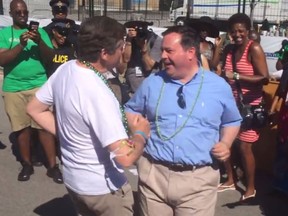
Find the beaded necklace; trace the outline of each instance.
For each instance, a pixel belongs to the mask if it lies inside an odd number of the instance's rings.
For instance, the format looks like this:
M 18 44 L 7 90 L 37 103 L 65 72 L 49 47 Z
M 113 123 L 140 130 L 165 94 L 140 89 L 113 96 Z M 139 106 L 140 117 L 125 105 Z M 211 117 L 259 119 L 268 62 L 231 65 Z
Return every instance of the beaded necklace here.
M 117 101 L 118 101 L 120 110 L 122 117 L 122 122 L 126 132 L 128 135 L 129 130 L 128 127 L 128 123 L 124 110 L 123 106 L 121 105 L 116 96 L 113 90 L 110 86 L 107 79 L 89 62 L 82 60 L 80 60 L 80 63 L 84 64 L 85 66 L 94 71 L 96 75 L 100 78 L 113 94 Z
M 194 101 L 186 119 L 182 125 L 176 129 L 174 133 L 170 136 L 166 137 L 167 136 L 162 135 L 159 124 L 159 108 L 160 102 L 162 98 L 165 87 L 165 83 L 164 79 L 163 82 L 157 102 L 156 109 L 156 115 L 155 119 L 156 129 L 157 133 L 161 140 L 166 141 L 167 141 L 174 137 L 180 132 L 182 131 L 188 121 L 188 120 L 191 116 L 196 104 L 200 94 L 203 84 L 204 77 L 204 73 L 202 69 L 201 71 L 201 82 L 198 89 L 195 100 Z

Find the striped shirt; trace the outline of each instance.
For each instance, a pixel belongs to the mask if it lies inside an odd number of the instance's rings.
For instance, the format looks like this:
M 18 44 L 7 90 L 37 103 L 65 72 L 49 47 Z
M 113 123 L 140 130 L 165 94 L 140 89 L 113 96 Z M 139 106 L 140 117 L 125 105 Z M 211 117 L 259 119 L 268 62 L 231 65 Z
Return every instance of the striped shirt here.
M 240 80 L 240 83 L 243 94 L 243 99 L 245 104 L 257 105 L 261 102 L 262 98 L 262 88 L 263 88 L 262 84 L 251 83 Z M 240 59 L 236 64 L 236 68 L 237 72 L 241 75 L 245 75 L 252 76 L 254 75 L 253 65 L 249 62 L 248 57 L 249 49 L 251 45 L 253 42 L 251 39 L 246 46 L 241 58 Z M 238 138 L 243 141 L 248 142 L 254 142 L 258 140 L 259 136 L 259 132 L 254 130 L 244 130 L 242 129 L 240 133 Z M 233 71 L 232 59 L 232 55 L 233 54 L 229 53 L 226 59 L 225 70 Z M 234 97 L 237 102 L 239 102 L 239 99 L 237 90 L 234 79 L 229 81 L 229 82 L 232 88 Z

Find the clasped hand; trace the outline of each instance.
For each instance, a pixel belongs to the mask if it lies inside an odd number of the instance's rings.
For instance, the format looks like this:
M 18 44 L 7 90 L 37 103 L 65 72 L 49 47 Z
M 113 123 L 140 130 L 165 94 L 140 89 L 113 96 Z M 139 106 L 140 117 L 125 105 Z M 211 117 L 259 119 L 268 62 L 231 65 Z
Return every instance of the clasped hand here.
M 213 147 L 211 151 L 212 154 L 217 160 L 225 162 L 223 161 L 225 161 L 229 158 L 231 153 L 230 151 L 230 147 L 225 143 L 220 141 L 221 142 L 216 143 Z
M 28 32 L 24 32 L 20 37 L 20 43 L 24 48 L 27 44 L 28 39 L 30 39 L 36 43 L 36 44 L 40 44 L 39 43 L 41 39 L 41 37 L 38 31 L 26 31 Z
M 140 114 L 130 113 L 126 113 L 126 116 L 129 124 L 129 128 L 131 132 L 132 136 L 135 132 L 136 131 L 142 131 L 148 137 L 150 137 L 150 124 L 148 120 L 141 115 Z

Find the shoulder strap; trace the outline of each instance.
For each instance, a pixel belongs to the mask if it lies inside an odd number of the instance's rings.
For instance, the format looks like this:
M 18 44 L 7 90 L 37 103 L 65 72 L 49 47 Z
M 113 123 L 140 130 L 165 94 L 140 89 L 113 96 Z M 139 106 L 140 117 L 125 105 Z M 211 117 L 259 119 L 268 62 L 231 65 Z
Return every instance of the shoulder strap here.
M 222 68 L 220 76 L 223 77 L 228 83 L 228 78 L 226 76 L 224 68 L 225 68 L 227 57 L 230 52 L 231 54 L 234 48 L 233 44 L 229 44 L 226 46 L 225 47 L 223 51 L 223 56 L 221 57 L 222 61 L 222 65 L 221 68 Z
M 12 47 L 12 46 L 14 39 L 14 34 L 13 27 L 11 24 L 11 40 L 10 45 L 8 49 L 10 50 Z
M 238 94 L 240 101 L 241 104 L 244 105 L 243 96 L 243 94 L 239 80 L 236 80 L 235 78 L 235 85 L 237 89 Z M 236 62 L 235 49 L 235 47 L 232 51 L 232 62 L 233 72 L 237 72 Z

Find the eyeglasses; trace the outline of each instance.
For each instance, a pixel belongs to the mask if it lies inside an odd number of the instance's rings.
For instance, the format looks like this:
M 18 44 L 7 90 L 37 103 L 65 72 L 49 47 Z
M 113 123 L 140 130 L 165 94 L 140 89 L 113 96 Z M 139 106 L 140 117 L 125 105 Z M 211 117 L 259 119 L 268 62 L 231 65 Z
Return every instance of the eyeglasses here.
M 18 10 L 11 12 L 18 16 L 23 16 L 21 15 L 27 16 L 29 13 L 29 11 L 25 10 L 21 11 L 23 10 Z
M 176 96 L 177 94 L 178 98 L 177 102 L 180 108 L 185 109 L 186 107 L 186 103 L 185 96 L 183 92 L 183 86 L 184 88 L 183 84 L 177 91 Z

